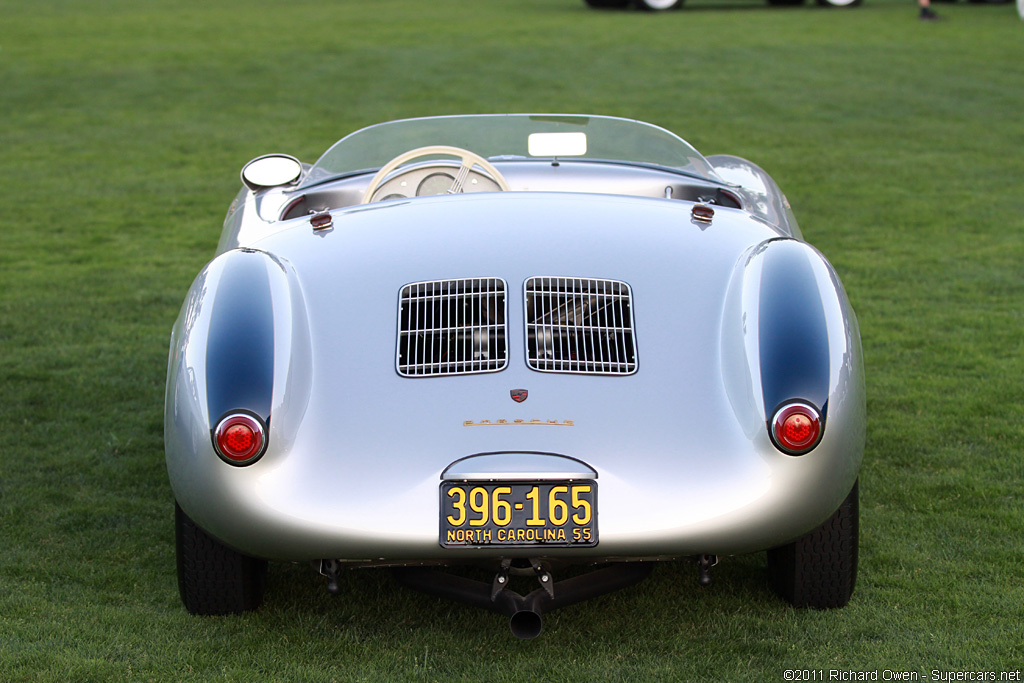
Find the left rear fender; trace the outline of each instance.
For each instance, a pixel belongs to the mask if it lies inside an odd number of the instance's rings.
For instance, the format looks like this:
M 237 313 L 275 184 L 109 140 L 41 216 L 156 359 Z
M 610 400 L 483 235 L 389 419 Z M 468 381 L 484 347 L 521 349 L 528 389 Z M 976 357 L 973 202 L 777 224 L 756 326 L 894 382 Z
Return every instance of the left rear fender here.
M 214 455 L 210 430 L 227 412 L 242 411 L 256 415 L 269 427 L 269 450 L 278 452 L 292 442 L 308 403 L 312 378 L 310 332 L 301 288 L 292 267 L 285 261 L 254 249 L 234 249 L 219 255 L 195 279 L 172 331 L 165 403 L 165 450 L 173 489 L 182 508 L 192 516 L 188 500 L 203 488 L 198 481 L 213 468 L 230 467 Z

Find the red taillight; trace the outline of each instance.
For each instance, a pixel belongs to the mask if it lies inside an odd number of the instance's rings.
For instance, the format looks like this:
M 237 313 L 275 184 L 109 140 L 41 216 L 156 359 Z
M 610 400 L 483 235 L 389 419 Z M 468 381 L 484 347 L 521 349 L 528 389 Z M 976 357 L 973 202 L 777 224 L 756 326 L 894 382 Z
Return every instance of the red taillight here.
M 817 445 L 821 435 L 821 421 L 818 411 L 810 405 L 799 403 L 794 403 L 785 406 L 776 413 L 772 423 L 772 434 L 775 444 L 783 451 L 791 455 L 801 455 L 810 451 Z
M 226 417 L 218 424 L 214 432 L 214 442 L 219 455 L 232 464 L 246 464 L 262 454 L 265 441 L 265 431 L 263 425 L 255 418 L 246 414 L 234 414 Z

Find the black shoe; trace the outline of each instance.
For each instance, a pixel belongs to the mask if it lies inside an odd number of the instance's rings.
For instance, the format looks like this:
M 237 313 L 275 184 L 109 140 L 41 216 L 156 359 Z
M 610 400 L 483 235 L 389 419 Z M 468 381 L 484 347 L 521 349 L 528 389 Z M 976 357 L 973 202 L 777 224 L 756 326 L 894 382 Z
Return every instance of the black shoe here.
M 939 17 L 934 11 L 927 7 L 923 7 L 925 8 L 921 8 L 920 19 L 927 21 L 937 20 Z

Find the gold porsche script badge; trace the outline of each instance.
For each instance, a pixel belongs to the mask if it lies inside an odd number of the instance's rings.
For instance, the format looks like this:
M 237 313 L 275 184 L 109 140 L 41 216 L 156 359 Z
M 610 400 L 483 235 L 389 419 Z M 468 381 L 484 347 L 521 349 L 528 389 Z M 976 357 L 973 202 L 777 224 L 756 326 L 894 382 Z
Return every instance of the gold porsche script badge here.
M 569 420 L 560 421 L 558 420 L 549 420 L 531 419 L 533 420 L 517 419 L 509 420 L 503 419 L 499 419 L 494 421 L 488 420 L 475 421 L 469 420 L 464 421 L 463 425 L 467 427 L 478 426 L 574 426 L 574 420 Z

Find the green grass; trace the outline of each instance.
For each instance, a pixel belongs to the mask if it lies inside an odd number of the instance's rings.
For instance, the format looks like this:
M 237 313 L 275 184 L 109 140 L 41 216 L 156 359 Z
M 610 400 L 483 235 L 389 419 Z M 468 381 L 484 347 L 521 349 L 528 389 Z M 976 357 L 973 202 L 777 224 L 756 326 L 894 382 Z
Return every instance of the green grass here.
M 867 0 L 859 10 L 770 9 L 756 2 L 706 0 L 671 14 L 587 11 L 579 0 L 176 0 L 0 0 L 0 562 L 0 681 L 781 680 L 787 668 L 879 671 L 1022 669 L 1024 371 L 1024 27 L 1011 5 L 936 5 L 944 21 L 920 23 L 910 0 Z M 515 642 L 498 616 L 408 592 L 383 572 L 357 572 L 333 599 L 305 566 L 272 565 L 266 607 L 244 617 L 193 619 L 180 607 L 175 584 L 171 497 L 162 457 L 162 399 L 168 332 L 190 281 L 211 255 L 242 163 L 262 153 L 284 150 L 310 162 L 336 138 L 363 125 L 408 115 L 555 110 L 622 115 L 651 121 L 682 134 L 704 152 L 746 155 L 769 170 L 789 194 L 806 236 L 834 262 L 860 315 L 869 387 L 868 449 L 862 474 L 861 574 L 853 601 L 844 611 L 812 612 L 792 610 L 767 590 L 763 556 L 728 559 L 714 571 L 714 585 L 699 589 L 694 565 L 663 565 L 642 585 L 549 614 L 537 641 Z

